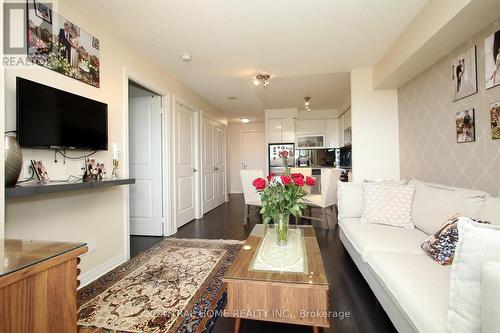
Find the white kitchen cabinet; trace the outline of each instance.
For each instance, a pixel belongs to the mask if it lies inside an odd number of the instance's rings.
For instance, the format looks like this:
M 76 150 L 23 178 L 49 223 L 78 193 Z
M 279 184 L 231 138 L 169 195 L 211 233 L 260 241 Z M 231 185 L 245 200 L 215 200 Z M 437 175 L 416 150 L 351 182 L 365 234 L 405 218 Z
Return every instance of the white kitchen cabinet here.
M 295 142 L 295 120 L 292 118 L 283 118 L 285 119 L 281 119 L 281 135 L 282 143 L 291 143 Z
M 325 147 L 330 148 L 336 148 L 340 146 L 340 140 L 339 123 L 339 119 L 326 119 L 325 122 Z
M 351 111 L 350 109 L 344 113 L 339 119 L 340 146 L 344 146 L 350 144 L 351 144 L 352 131 L 351 130 Z
M 296 128 L 296 135 L 311 135 L 324 136 L 325 134 L 325 119 L 299 119 L 301 120 L 296 120 L 295 124 Z
M 293 118 L 278 118 L 276 119 L 268 119 L 267 124 L 267 139 L 268 143 L 291 143 L 295 142 L 295 122 Z

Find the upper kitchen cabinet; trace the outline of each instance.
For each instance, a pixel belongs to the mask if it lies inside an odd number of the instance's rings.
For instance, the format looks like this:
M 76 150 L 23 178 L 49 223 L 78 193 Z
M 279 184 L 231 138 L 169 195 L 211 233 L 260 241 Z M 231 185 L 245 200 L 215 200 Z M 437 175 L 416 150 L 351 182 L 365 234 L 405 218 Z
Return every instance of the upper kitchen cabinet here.
M 293 118 L 278 118 L 276 119 L 267 119 L 266 125 L 267 139 L 268 143 L 291 143 L 295 142 L 295 124 Z
M 343 113 L 339 120 L 340 143 L 340 146 L 345 146 L 351 144 L 352 139 L 351 120 L 351 111 L 349 108 L 347 111 Z
M 292 108 L 290 109 L 271 109 L 265 110 L 266 135 L 266 139 L 267 143 L 294 143 L 296 139 L 295 134 L 295 119 L 297 116 L 297 109 Z
M 325 122 L 325 134 L 326 148 L 336 148 L 340 146 L 339 120 L 340 119 L 327 119 Z
M 297 119 L 295 123 L 296 136 L 303 135 L 312 135 L 316 136 L 325 135 L 325 119 Z

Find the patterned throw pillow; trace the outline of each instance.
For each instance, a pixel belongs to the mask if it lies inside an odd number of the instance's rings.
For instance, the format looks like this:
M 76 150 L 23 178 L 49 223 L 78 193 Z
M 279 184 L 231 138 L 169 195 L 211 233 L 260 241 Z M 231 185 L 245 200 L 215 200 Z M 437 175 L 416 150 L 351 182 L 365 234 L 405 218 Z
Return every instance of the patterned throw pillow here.
M 442 265 L 448 265 L 452 264 L 454 258 L 456 246 L 458 241 L 458 223 L 461 219 L 473 222 L 488 224 L 491 222 L 482 221 L 478 221 L 457 215 L 451 218 L 433 235 L 429 236 L 429 238 L 422 243 L 421 248 L 438 263 Z
M 394 183 L 365 183 L 363 186 L 363 208 L 361 220 L 363 222 L 382 224 L 400 227 L 410 228 L 414 228 L 411 215 L 412 203 L 415 190 L 413 186 Z

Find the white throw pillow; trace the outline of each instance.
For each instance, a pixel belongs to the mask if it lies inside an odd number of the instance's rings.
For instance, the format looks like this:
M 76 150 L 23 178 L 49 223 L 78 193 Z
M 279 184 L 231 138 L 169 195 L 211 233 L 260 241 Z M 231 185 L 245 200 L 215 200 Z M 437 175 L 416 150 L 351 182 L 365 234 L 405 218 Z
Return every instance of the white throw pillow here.
M 498 333 L 500 326 L 500 262 L 489 262 L 482 266 L 481 277 L 481 333 Z
M 480 281 L 481 277 L 481 269 L 486 262 L 495 261 L 500 261 L 500 227 L 494 225 L 474 223 L 465 218 L 461 218 L 458 223 L 459 237 L 453 262 L 451 271 L 450 292 L 447 327 L 447 331 L 451 333 L 472 333 L 480 331 L 481 310 L 481 285 Z
M 413 198 L 415 190 L 413 186 L 390 183 L 365 183 L 363 186 L 363 211 L 361 221 L 365 222 L 409 228 L 414 228 L 411 211 Z
M 451 216 L 456 215 L 466 216 L 474 219 L 478 219 L 478 213 L 485 201 L 487 194 L 484 192 L 453 187 L 437 184 L 423 182 L 413 179 L 408 184 L 415 186 L 415 192 L 412 210 L 412 219 L 416 227 L 428 234 L 433 234 L 439 230 L 443 222 Z
M 341 220 L 345 218 L 357 218 L 361 217 L 362 213 L 363 203 L 363 186 L 361 183 L 343 182 L 338 181 L 338 211 L 339 209 L 338 219 Z
M 488 221 L 492 223 L 493 224 L 500 225 L 500 198 L 498 198 L 488 197 L 485 201 L 485 202 L 480 211 L 479 216 L 479 220 Z

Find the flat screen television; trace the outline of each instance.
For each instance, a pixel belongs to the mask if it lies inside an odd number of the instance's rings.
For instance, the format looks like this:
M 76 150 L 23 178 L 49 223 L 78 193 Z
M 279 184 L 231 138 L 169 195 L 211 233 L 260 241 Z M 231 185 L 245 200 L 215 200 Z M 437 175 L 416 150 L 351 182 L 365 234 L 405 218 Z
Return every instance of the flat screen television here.
M 17 77 L 16 88 L 17 103 L 16 107 L 17 125 L 17 140 L 22 147 L 43 148 L 108 150 L 108 115 L 107 104 L 67 92 L 22 78 Z

